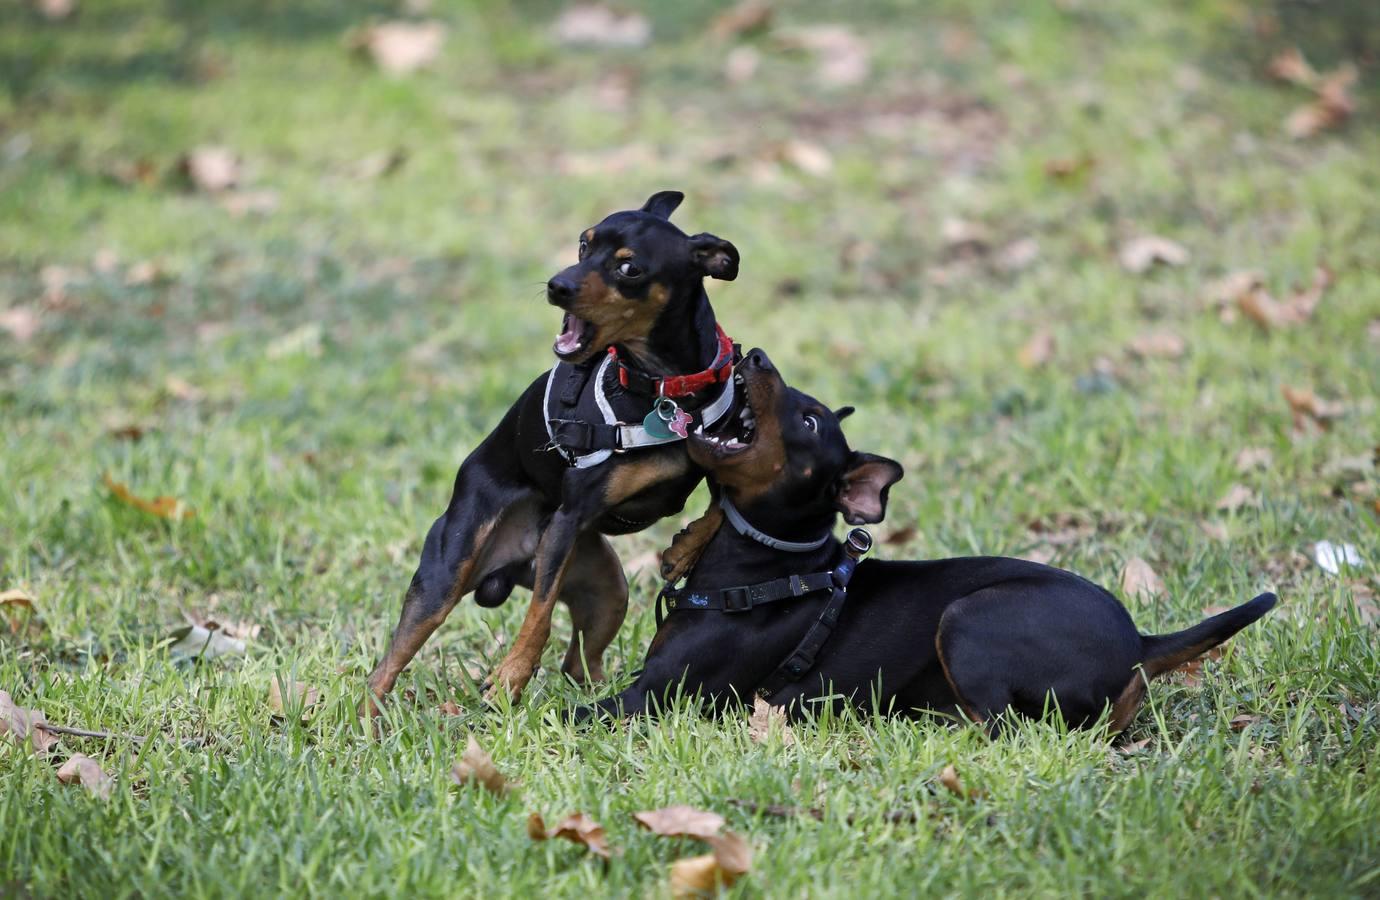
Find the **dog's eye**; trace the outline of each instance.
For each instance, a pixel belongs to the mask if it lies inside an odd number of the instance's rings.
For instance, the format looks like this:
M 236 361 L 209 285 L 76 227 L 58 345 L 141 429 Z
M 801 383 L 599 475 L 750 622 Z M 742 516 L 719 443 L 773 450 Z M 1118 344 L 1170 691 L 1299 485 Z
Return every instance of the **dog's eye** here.
M 813 415 L 807 414 L 803 416 L 803 421 L 807 429 L 818 434 L 819 428 L 819 424 L 818 419 Z
M 619 265 L 617 270 L 620 275 L 629 278 L 636 278 L 642 274 L 641 270 L 634 264 L 629 261 L 625 261 Z
M 588 242 L 583 239 L 579 242 L 578 257 L 582 261 L 588 251 Z

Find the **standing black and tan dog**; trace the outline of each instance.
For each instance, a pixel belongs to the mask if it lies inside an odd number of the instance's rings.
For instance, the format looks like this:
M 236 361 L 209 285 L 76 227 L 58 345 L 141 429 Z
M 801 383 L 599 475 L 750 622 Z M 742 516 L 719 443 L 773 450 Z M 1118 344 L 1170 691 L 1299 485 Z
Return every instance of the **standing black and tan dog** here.
M 459 468 L 448 508 L 430 529 L 388 649 L 369 677 L 369 711 L 462 597 L 473 591 L 482 606 L 502 604 L 516 583 L 533 589 L 529 610 L 509 653 L 491 675 L 489 691 L 518 696 L 538 665 L 549 636 L 553 607 L 558 598 L 569 607 L 575 631 L 562 669 L 576 680 L 602 680 L 602 655 L 625 618 L 628 588 L 619 560 L 604 535 L 636 532 L 679 510 L 704 473 L 687 456 L 684 440 L 688 428 L 712 426 L 737 414 L 732 376 L 736 350 L 718 325 L 703 286 L 704 277 L 732 280 L 738 272 L 739 254 L 729 242 L 709 234 L 687 235 L 668 220 L 683 198 L 677 191 L 653 195 L 640 210 L 615 213 L 580 235 L 578 262 L 549 279 L 546 298 L 564 312 L 562 330 L 554 345 L 558 366 L 535 381 Z
M 656 633 L 639 678 L 623 692 L 575 715 L 647 712 L 676 689 L 704 696 L 721 709 L 758 693 L 795 713 L 814 700 L 912 714 L 918 711 L 962 712 L 976 722 L 991 722 L 1007 709 L 1033 718 L 1053 709 L 1071 726 L 1089 726 L 1108 710 L 1112 730 L 1125 728 L 1144 698 L 1146 682 L 1217 646 L 1271 610 L 1277 599 L 1268 593 L 1175 634 L 1140 635 L 1123 605 L 1105 589 L 1066 571 L 1018 559 L 981 557 L 909 562 L 854 562 L 831 532 L 840 512 L 852 524 L 878 522 L 884 515 L 889 488 L 903 473 L 893 460 L 849 450 L 836 414 L 812 398 L 786 386 L 763 352 L 754 349 L 738 367 L 755 430 L 736 435 L 691 435 L 689 453 L 721 490 L 722 514 L 708 518 L 708 527 L 687 529 L 668 552 L 674 569 L 690 572 L 683 588 L 669 592 L 672 610 Z

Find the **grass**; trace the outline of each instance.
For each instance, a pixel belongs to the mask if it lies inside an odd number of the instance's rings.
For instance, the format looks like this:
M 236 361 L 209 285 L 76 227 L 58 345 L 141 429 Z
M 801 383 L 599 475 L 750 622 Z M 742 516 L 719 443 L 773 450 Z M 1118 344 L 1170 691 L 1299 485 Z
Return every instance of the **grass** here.
M 151 736 L 147 743 L 68 738 L 46 759 L 0 744 L 0 891 L 22 896 L 459 895 L 639 896 L 666 893 L 668 862 L 699 850 L 638 831 L 629 813 L 678 801 L 721 811 L 758 851 L 739 895 L 1366 895 L 1380 890 L 1377 591 L 1376 399 L 1380 383 L 1380 193 L 1373 71 L 1364 70 L 1352 124 L 1303 142 L 1284 137 L 1280 122 L 1306 95 L 1262 77 L 1269 54 L 1297 42 L 1320 69 L 1335 66 L 1376 33 L 1364 6 L 1306 16 L 1229 3 L 882 3 L 846 15 L 873 51 L 868 82 L 838 89 L 815 85 L 812 55 L 757 36 L 758 73 L 738 86 L 721 75 L 730 46 L 706 37 L 710 5 L 655 6 L 648 50 L 568 50 L 548 37 L 555 4 L 436 2 L 450 38 L 433 71 L 391 80 L 345 50 L 342 35 L 392 4 L 105 1 L 57 24 L 12 8 L 0 40 L 0 307 L 32 313 L 38 329 L 26 339 L 0 328 L 0 588 L 26 589 L 37 609 L 0 640 L 0 686 L 56 724 Z M 1127 599 L 1144 631 L 1176 629 L 1268 588 L 1284 603 L 1194 679 L 1157 682 L 1121 753 L 1099 737 L 1032 723 L 998 740 L 939 724 L 823 719 L 758 745 L 742 721 L 706 722 L 684 708 L 660 722 L 572 732 L 556 715 L 592 695 L 543 670 L 516 708 L 485 710 L 473 685 L 520 622 L 525 594 L 496 611 L 463 604 L 405 673 L 382 740 L 365 739 L 354 716 L 364 676 L 381 651 L 428 523 L 444 508 L 455 466 L 548 360 L 555 320 L 539 287 L 592 220 L 670 186 L 689 193 L 677 221 L 733 239 L 744 256 L 740 281 L 710 287 L 721 319 L 744 345 L 765 345 L 792 382 L 830 402 L 861 407 L 848 426 L 854 444 L 904 461 L 880 556 L 1040 552 L 1053 527 L 1055 562 L 1113 586 L 1126 558 L 1145 557 L 1168 585 L 1162 600 Z M 1220 318 L 1204 291 L 1221 274 L 1254 268 L 1279 297 L 1324 263 L 1336 280 L 1309 322 L 1269 332 Z M 272 192 L 276 210 L 239 217 L 168 175 L 183 151 L 213 142 L 241 153 L 247 189 Z M 680 522 L 616 541 L 634 575 L 632 613 L 610 655 L 615 687 L 636 667 L 652 632 L 649 558 Z M 262 626 L 244 657 L 181 664 L 160 645 L 187 612 Z M 598 819 L 624 854 L 605 866 L 566 842 L 531 843 L 527 812 L 555 819 L 578 808 Z M 448 773 L 472 732 L 521 789 L 503 799 L 453 786 Z M 1116 249 L 1143 233 L 1169 236 L 1191 252 L 1186 265 L 1128 274 Z M 55 780 L 54 765 L 75 751 L 96 757 L 118 782 L 107 803 Z M 1282 387 L 1309 387 L 1347 407 L 1328 429 L 1294 432 Z M 174 495 L 197 512 L 188 521 L 162 521 L 111 499 L 103 474 L 145 496 Z M 306 724 L 270 712 L 271 681 L 309 681 L 322 693 Z M 1333 578 L 1306 557 L 1318 539 L 1353 543 L 1367 563 Z M 1184 357 L 1138 359 L 1126 345 L 1152 329 L 1184 338 Z M 778 159 L 791 139 L 825 148 L 833 166 L 817 175 Z M 795 3 L 777 13 L 781 29 L 845 18 L 825 3 Z M 944 236 L 950 218 L 983 226 L 986 250 L 955 248 Z M 399 149 L 407 159 L 386 178 L 352 175 L 360 159 Z M 1017 355 L 1040 328 L 1055 338 L 1051 362 L 1027 369 Z M 1003 247 L 1033 237 L 1039 255 L 1018 272 L 994 264 Z M 1245 446 L 1272 450 L 1269 466 L 1239 474 L 1233 460 Z M 822 809 L 822 820 L 752 813 L 770 802 Z M 1216 501 L 1241 482 L 1260 504 L 1220 513 Z M 937 786 L 950 763 L 980 796 L 960 798 Z M 1045 174 L 1051 159 L 1092 162 L 1069 179 Z M 109 174 L 142 164 L 152 177 L 129 185 Z M 127 273 L 146 260 L 162 273 L 147 284 Z M 569 626 L 559 613 L 553 670 Z

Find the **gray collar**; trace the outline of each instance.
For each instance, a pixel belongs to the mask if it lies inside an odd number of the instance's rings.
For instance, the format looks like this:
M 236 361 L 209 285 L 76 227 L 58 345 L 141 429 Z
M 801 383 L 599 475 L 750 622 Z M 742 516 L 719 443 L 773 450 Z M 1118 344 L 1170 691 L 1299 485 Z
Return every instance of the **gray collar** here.
M 732 527 L 740 534 L 773 549 L 800 553 L 813 551 L 825 545 L 833 535 L 832 530 L 826 532 L 817 540 L 806 542 L 796 542 L 781 540 L 767 535 L 750 524 L 724 494 L 720 499 L 720 505 Z

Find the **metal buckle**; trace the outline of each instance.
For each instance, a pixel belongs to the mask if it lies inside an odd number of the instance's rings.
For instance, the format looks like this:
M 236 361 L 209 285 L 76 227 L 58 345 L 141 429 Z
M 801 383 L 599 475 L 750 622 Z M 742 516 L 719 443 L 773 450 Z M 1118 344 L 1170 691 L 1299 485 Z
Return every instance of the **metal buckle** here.
M 862 528 L 852 528 L 848 534 L 846 540 L 846 545 L 849 555 L 856 559 L 871 551 L 873 544 L 873 540 L 869 532 Z
M 723 611 L 728 613 L 749 611 L 752 607 L 752 600 L 746 588 L 739 587 L 729 589 L 722 592 L 722 599 Z

